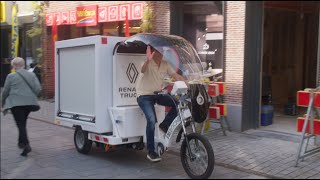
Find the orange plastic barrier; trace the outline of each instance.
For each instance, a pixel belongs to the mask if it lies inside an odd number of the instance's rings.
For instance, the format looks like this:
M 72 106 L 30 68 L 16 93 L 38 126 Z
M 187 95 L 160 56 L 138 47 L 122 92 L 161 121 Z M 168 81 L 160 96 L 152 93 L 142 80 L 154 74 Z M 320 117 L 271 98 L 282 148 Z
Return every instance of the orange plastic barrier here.
M 215 107 L 211 106 L 213 107 L 209 107 L 209 117 L 210 119 L 214 119 L 219 120 L 220 118 L 220 108 L 219 107 Z
M 304 117 L 300 117 L 298 118 L 297 119 L 297 132 L 302 132 L 304 123 L 306 118 Z M 320 135 L 320 120 L 318 119 L 314 119 L 314 134 L 316 135 Z M 310 133 L 310 122 L 308 122 L 307 128 L 306 132 L 309 133 Z
M 310 92 L 304 91 L 298 91 L 297 94 L 297 106 L 304 107 L 308 107 L 310 100 Z M 320 92 L 315 92 L 314 95 L 314 102 L 313 106 L 316 107 L 320 107 Z
M 220 111 L 220 115 L 223 116 L 227 116 L 227 105 L 224 103 L 216 103 L 215 106 L 218 107 L 219 107 Z

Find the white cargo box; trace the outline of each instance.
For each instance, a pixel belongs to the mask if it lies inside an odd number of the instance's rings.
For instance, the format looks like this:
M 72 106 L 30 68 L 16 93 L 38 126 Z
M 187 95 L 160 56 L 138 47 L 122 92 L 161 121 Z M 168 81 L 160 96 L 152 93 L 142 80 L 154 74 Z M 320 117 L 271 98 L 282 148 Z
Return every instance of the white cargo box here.
M 55 91 L 56 89 L 55 101 L 56 123 L 67 127 L 81 126 L 82 130 L 100 134 L 111 135 L 115 137 L 124 138 L 141 136 L 145 136 L 146 121 L 143 113 L 137 103 L 135 85 L 139 78 L 140 73 L 140 69 L 146 58 L 145 54 L 116 53 L 115 47 L 118 42 L 125 40 L 125 37 L 99 36 L 91 36 L 82 38 L 60 41 L 56 42 L 55 65 Z M 164 108 L 158 106 L 156 109 L 159 120 L 163 120 L 164 114 Z
M 115 128 L 115 134 L 119 134 L 119 137 L 126 138 L 138 136 L 144 136 L 146 132 L 146 127 L 147 123 L 142 110 L 141 110 L 139 106 L 133 106 L 131 107 L 126 107 L 114 108 L 111 114 L 115 120 L 116 124 Z M 164 118 L 164 114 L 163 111 L 164 111 L 163 107 L 159 106 L 156 106 L 155 109 L 156 111 L 157 117 L 161 122 Z

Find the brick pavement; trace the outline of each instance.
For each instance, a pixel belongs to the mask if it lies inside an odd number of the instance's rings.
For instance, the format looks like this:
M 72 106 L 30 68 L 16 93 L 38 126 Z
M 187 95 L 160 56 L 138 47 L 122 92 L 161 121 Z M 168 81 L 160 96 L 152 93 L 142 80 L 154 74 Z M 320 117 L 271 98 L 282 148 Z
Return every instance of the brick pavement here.
M 242 133 L 232 132 L 227 132 L 228 136 L 223 136 L 221 132 L 211 131 L 206 134 L 210 141 L 214 149 L 216 164 L 222 167 L 229 168 L 250 174 L 272 178 L 297 179 L 320 179 L 320 154 L 315 154 L 312 156 L 305 158 L 305 162 L 300 162 L 298 167 L 294 167 L 295 163 L 296 155 L 299 144 L 300 136 L 293 134 L 275 132 L 258 129 L 259 130 L 250 130 Z M 46 122 L 53 123 L 54 119 L 54 101 L 41 101 L 41 111 L 31 114 L 30 117 L 36 119 Z M 172 155 L 178 155 L 180 144 L 176 144 L 172 149 Z M 73 140 L 72 134 L 68 140 Z M 69 148 L 74 148 L 71 144 Z
M 71 129 L 31 119 L 28 120 L 28 132 L 32 148 L 32 152 L 26 158 L 19 155 L 21 151 L 17 147 L 17 130 L 11 114 L 1 118 L 1 179 L 11 179 L 15 178 L 32 179 L 79 179 L 92 179 L 111 178 L 116 179 L 129 178 L 150 179 L 159 178 L 184 179 L 188 178 L 184 171 L 180 162 L 180 157 L 173 153 L 166 153 L 163 157 L 163 161 L 156 163 L 152 163 L 147 160 L 145 151 L 137 151 L 128 149 L 124 149 L 112 152 L 106 153 L 102 150 L 94 146 L 92 150 L 88 155 L 84 155 L 77 152 L 73 143 L 73 130 Z M 220 166 L 215 166 L 215 169 L 210 179 L 266 179 L 263 177 Z

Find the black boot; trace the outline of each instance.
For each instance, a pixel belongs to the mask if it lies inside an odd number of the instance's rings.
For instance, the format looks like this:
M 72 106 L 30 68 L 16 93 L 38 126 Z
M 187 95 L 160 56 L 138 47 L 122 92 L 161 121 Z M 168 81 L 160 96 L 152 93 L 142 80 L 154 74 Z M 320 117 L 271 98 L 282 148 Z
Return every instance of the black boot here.
M 29 144 L 27 144 L 24 149 L 22 153 L 19 155 L 23 156 L 27 156 L 27 154 L 31 152 L 31 148 Z
M 21 149 L 24 149 L 25 148 L 25 144 L 23 143 L 18 143 L 18 147 Z

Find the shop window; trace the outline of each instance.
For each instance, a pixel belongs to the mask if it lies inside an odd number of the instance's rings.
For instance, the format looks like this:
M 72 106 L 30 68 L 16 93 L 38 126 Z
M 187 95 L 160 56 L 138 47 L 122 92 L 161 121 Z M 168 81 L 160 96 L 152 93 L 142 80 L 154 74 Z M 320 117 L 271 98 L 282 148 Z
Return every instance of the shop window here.
M 27 67 L 32 63 L 39 63 L 40 61 L 39 57 L 41 52 L 40 53 L 41 45 L 41 41 L 40 37 L 29 37 L 27 34 L 25 37 L 25 58 Z M 25 31 L 32 29 L 32 25 L 27 25 Z M 21 38 L 21 43 L 24 43 L 23 40 L 23 38 Z
M 98 24 L 97 26 L 89 26 L 85 27 L 85 32 L 86 36 L 88 36 L 101 35 L 101 28 L 102 24 Z
M 140 27 L 141 21 L 139 20 L 132 20 L 134 21 L 129 21 L 129 28 L 130 36 L 132 36 L 133 35 L 141 32 L 141 28 Z M 124 25 L 121 27 L 123 27 L 121 31 L 121 35 L 124 36 L 125 36 L 126 24 L 125 22 L 120 22 Z
M 103 23 L 102 34 L 106 36 L 119 36 L 119 30 L 120 26 L 119 22 L 110 22 L 106 23 Z
M 174 1 L 176 2 L 172 2 L 173 11 L 172 15 L 173 19 L 171 25 L 173 29 L 170 30 L 175 34 L 183 36 L 186 40 L 190 41 L 195 48 L 201 60 L 207 64 L 212 63 L 212 68 L 223 69 L 223 36 L 224 26 L 223 1 L 196 1 L 180 2 Z
M 82 36 L 81 35 L 82 27 L 78 27 L 75 25 L 71 25 L 70 28 L 70 39 L 78 38 Z

